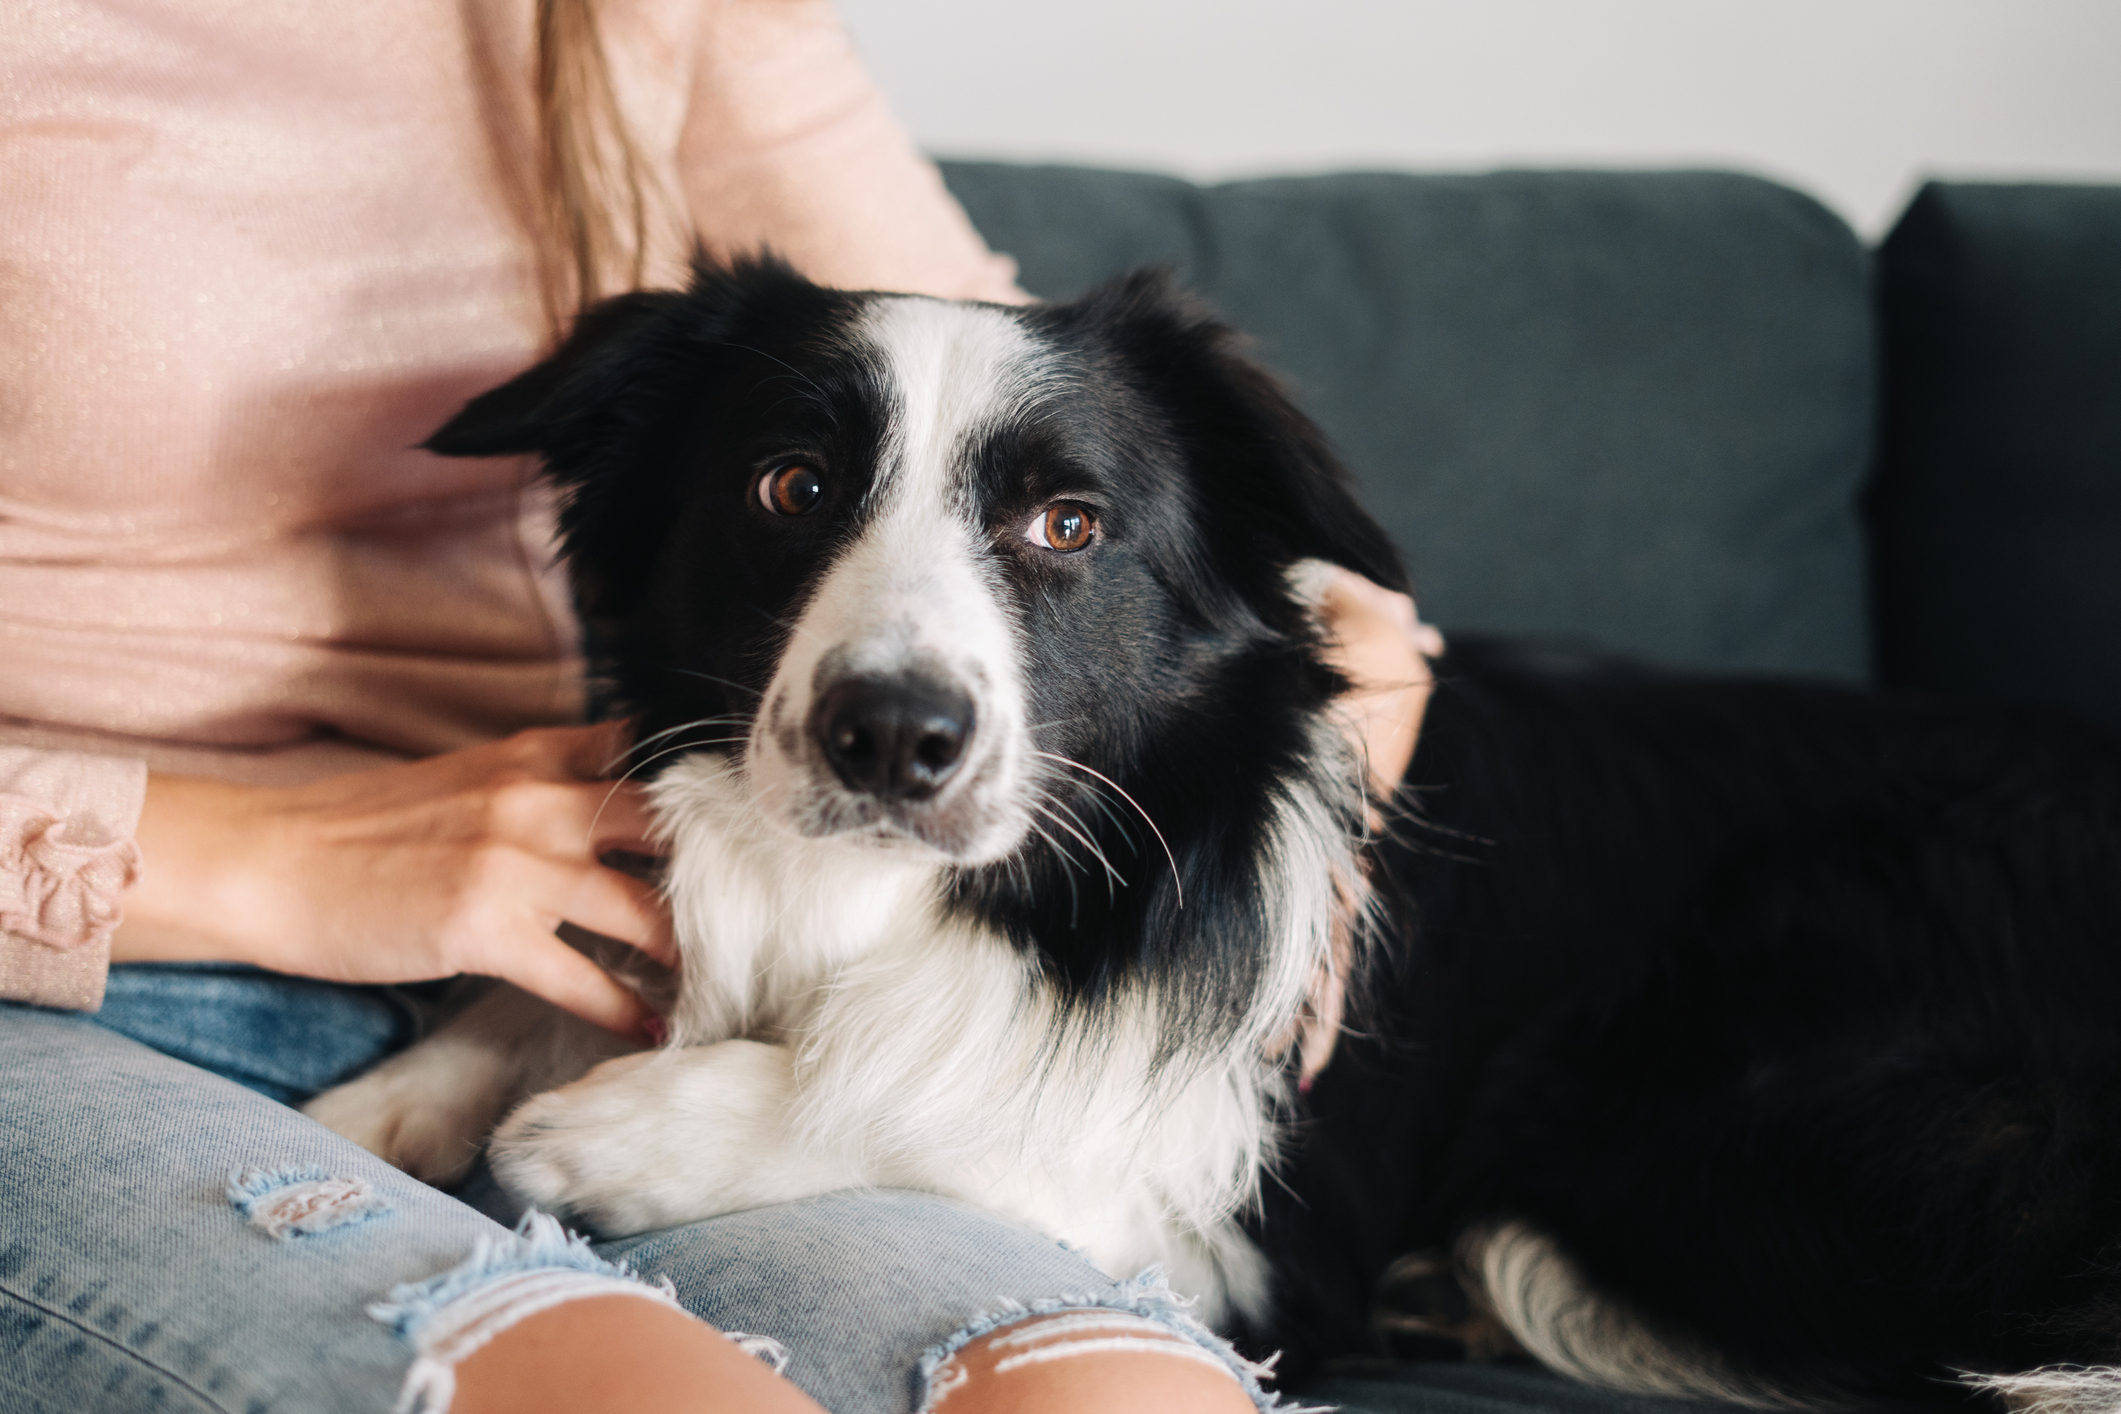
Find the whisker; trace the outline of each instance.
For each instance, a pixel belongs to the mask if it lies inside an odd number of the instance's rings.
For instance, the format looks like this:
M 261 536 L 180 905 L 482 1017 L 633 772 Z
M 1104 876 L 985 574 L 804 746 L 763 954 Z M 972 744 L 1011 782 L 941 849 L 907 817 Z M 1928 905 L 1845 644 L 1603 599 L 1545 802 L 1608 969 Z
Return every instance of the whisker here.
M 1057 841 L 1034 822 L 1030 827 L 1045 843 L 1051 847 L 1070 869 L 1080 869 L 1080 863 Z
M 1170 866 L 1177 894 L 1178 908 L 1183 909 L 1183 885 L 1173 853 L 1160 828 L 1134 798 L 1109 777 L 1082 763 L 1060 754 L 1035 749 L 1034 754 L 1080 770 L 1109 786 L 1140 814 L 1162 846 Z
M 595 838 L 595 829 L 604 810 L 620 788 L 630 777 L 662 757 L 696 747 L 739 743 L 748 739 L 744 735 L 682 743 L 658 752 L 631 767 L 613 782 L 610 789 L 593 814 L 591 822 L 586 832 L 587 839 L 592 845 Z
M 634 742 L 630 750 L 635 750 L 682 731 L 701 726 L 726 725 L 736 725 L 750 721 L 750 714 L 740 713 L 731 713 L 693 719 L 655 733 Z
M 815 630 L 808 627 L 799 620 L 791 620 L 776 614 L 760 606 L 749 606 L 770 624 L 786 632 L 792 639 L 803 633 L 815 633 Z
M 1026 729 L 1033 732 L 1046 730 L 1075 723 L 1086 719 L 1082 715 L 1032 725 Z
M 1046 804 L 1059 811 L 1069 823 L 1079 827 L 1087 834 L 1092 832 L 1092 827 L 1077 815 L 1072 804 L 1063 801 L 1054 796 L 1049 795 L 1046 799 Z M 1105 808 L 1091 795 L 1091 804 Z M 1129 845 L 1133 844 L 1131 837 L 1126 837 Z M 1106 814 L 1109 819 L 1111 814 L 1107 809 Z M 1122 830 L 1123 838 L 1126 833 Z
M 1113 882 L 1123 886 L 1128 882 L 1113 867 L 1102 849 L 1087 835 L 1045 803 L 1035 803 L 1033 807 L 1060 828 L 1081 842 L 1103 868 L 1108 877 L 1108 893 Z
M 1139 854 L 1140 846 L 1125 818 L 1114 811 L 1109 805 L 1107 793 L 1094 782 L 1086 781 L 1081 783 L 1083 794 L 1113 826 L 1129 848 Z
M 714 725 L 729 725 L 748 720 L 746 714 L 726 714 L 718 716 L 706 717 L 679 724 L 634 742 L 618 755 L 606 762 L 602 770 L 607 772 L 625 758 L 663 738 L 695 727 Z
M 778 364 L 803 383 L 808 385 L 818 395 L 819 405 L 829 416 L 833 411 L 830 396 L 824 388 L 808 375 L 778 356 L 751 346 L 730 341 L 721 341 L 718 346 L 748 352 Z
M 1079 915 L 1079 894 L 1075 880 L 1075 870 L 1080 867 L 1070 854 L 1036 823 L 1032 821 L 1031 829 L 1067 864 L 1062 873 L 1069 885 L 1071 897 L 1071 910 L 1070 929 L 1075 928 Z
M 763 691 L 732 680 L 699 671 L 666 665 L 658 665 L 662 671 L 698 678 L 736 689 L 755 697 L 763 697 Z

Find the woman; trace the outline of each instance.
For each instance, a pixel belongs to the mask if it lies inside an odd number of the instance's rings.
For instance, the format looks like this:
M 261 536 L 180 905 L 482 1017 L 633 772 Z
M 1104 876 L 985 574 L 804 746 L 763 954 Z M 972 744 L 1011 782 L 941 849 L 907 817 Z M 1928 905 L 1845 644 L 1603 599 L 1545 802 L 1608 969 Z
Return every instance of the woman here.
M 837 1195 L 587 1250 L 503 1231 L 462 1203 L 414 1184 L 285 1108 L 407 1040 L 418 1002 L 381 986 L 473 973 L 502 977 L 622 1034 L 652 1025 L 634 997 L 554 935 L 565 921 L 669 959 L 668 924 L 651 892 L 597 860 L 647 833 L 639 792 L 599 781 L 625 743 L 616 728 L 585 726 L 575 634 L 539 500 L 519 462 L 449 463 L 410 449 L 467 397 L 529 364 L 578 307 L 622 287 L 675 281 L 692 240 L 721 255 L 769 245 L 820 282 L 1002 300 L 1024 298 L 885 110 L 822 0 L 481 0 L 168 13 L 144 4 L 39 6 L 0 35 L 0 313 L 0 662 L 0 997 L 0 1127 L 0 1302 L 11 1308 L 0 1395 L 6 1407 L 378 1408 L 394 1394 L 427 1409 L 912 1409 L 1242 1409 L 1262 1399 L 1252 1375 L 1152 1287 L 1117 1286 L 1062 1247 L 979 1214 L 916 1195 Z M 1416 680 L 1409 605 L 1357 582 L 1334 599 L 1352 674 L 1382 684 Z M 1359 698 L 1379 774 L 1411 751 L 1417 690 Z M 785 1380 L 699 1317 L 775 1337 L 788 1358 Z M 605 1263 L 614 1256 L 675 1284 L 675 1301 Z M 363 1310 L 402 1283 L 387 1328 Z

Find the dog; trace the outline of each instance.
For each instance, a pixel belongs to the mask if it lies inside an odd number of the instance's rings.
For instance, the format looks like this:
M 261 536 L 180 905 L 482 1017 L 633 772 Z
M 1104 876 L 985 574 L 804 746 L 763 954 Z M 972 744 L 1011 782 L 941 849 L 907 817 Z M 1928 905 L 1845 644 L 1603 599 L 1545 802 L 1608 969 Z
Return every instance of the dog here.
M 824 290 L 765 260 L 700 268 L 689 291 L 630 294 L 593 311 L 552 359 L 472 403 L 429 444 L 444 455 L 536 454 L 565 496 L 562 543 L 615 706 L 636 719 L 683 957 L 668 1046 L 633 1056 L 503 988 L 421 1045 L 310 1106 L 332 1126 L 429 1177 L 455 1172 L 490 1129 L 496 1174 L 518 1198 L 614 1235 L 862 1183 L 946 1193 L 1074 1241 L 1110 1272 L 1159 1263 L 1219 1321 L 1303 1364 L 1416 1331 L 1629 1391 L 1806 1407 L 2004 1398 L 2088 1410 L 2121 1403 L 2121 1140 L 2121 745 L 2068 717 L 1791 683 L 1700 681 L 1545 647 L 1453 639 L 1405 782 L 1376 833 L 1313 607 L 1320 564 L 1404 589 L 1406 576 L 1320 434 L 1223 325 L 1160 277 L 1134 276 L 1072 303 L 1020 309 Z M 1346 984 L 1356 996 L 1352 1034 L 1307 1096 L 1286 1043 L 1315 997 Z
M 762 259 L 699 269 L 689 290 L 627 294 L 590 312 L 552 359 L 471 403 L 427 444 L 453 457 L 535 453 L 564 495 L 561 545 L 615 705 L 637 721 L 635 760 L 668 848 L 663 879 L 683 957 L 667 1047 L 633 1056 L 517 992 L 501 988 L 426 1041 L 310 1104 L 310 1114 L 425 1178 L 454 1177 L 491 1129 L 494 1172 L 520 1200 L 614 1235 L 856 1185 L 898 1186 L 950 1195 L 1067 1238 L 1113 1273 L 1159 1265 L 1211 1315 L 1265 1312 L 1268 1276 L 1240 1223 L 1274 1149 L 1308 999 L 1340 981 L 1364 898 L 1365 774 L 1333 711 L 1347 683 L 1325 663 L 1314 595 L 1320 565 L 1342 565 L 1395 589 L 1405 575 L 1317 430 L 1209 313 L 1151 274 L 1068 304 L 1024 309 L 822 289 Z
M 2059 712 L 1898 697 L 1793 682 L 1700 680 L 1556 647 L 1452 635 L 1389 840 L 1374 852 L 1379 893 L 1392 899 L 1404 946 L 1369 988 L 1367 1018 L 1303 1102 L 1303 1133 L 1253 1227 L 1280 1283 L 1273 1317 L 1254 1337 L 1285 1346 L 1292 1374 L 1334 1351 L 1441 1353 L 1438 1336 L 1485 1354 L 1524 1353 L 1578 1379 L 1633 1392 L 1818 1409 L 1962 1402 L 1987 1389 L 2016 1407 L 2091 1412 L 2121 1398 L 2121 986 L 2121 740 Z

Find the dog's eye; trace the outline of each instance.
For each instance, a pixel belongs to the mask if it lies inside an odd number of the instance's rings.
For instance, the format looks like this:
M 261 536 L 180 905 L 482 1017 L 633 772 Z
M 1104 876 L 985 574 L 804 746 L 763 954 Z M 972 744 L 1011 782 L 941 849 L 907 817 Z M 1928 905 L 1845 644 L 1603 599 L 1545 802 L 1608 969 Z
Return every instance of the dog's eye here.
M 1033 543 L 1063 553 L 1077 552 L 1087 547 L 1093 539 L 1096 523 L 1094 515 L 1088 508 L 1078 503 L 1062 501 L 1048 507 L 1037 515 L 1026 530 L 1026 538 Z
M 825 488 L 821 474 L 813 467 L 801 462 L 780 467 L 765 474 L 758 483 L 758 498 L 767 510 L 780 515 L 798 516 L 807 514 L 816 508 L 823 498 Z

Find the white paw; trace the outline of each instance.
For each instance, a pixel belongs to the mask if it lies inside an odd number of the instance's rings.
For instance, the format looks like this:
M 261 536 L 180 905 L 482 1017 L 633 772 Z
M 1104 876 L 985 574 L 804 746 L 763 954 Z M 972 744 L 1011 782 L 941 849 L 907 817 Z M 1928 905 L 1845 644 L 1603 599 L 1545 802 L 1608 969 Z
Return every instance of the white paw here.
M 511 1195 L 530 1206 L 583 1223 L 608 1236 L 626 1235 L 710 1215 L 672 1205 L 669 1180 L 686 1176 L 667 1154 L 670 1117 L 654 1086 L 635 1083 L 633 1076 L 658 1058 L 651 1052 L 607 1061 L 573 1084 L 532 1097 L 511 1113 L 495 1132 L 490 1151 L 495 1174 Z

